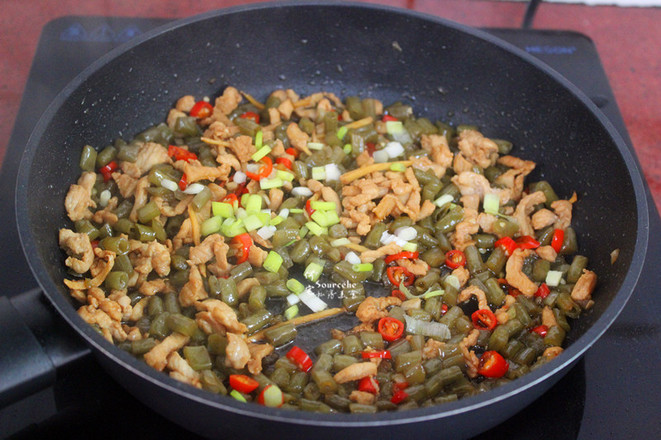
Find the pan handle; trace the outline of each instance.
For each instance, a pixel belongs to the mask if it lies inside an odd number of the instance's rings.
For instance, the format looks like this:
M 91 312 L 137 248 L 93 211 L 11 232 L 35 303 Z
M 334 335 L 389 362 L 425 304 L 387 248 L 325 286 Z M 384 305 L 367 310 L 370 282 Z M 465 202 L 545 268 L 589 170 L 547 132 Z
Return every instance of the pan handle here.
M 57 313 L 43 295 L 40 289 L 33 289 L 10 298 L 0 296 L 0 409 L 20 400 L 55 383 L 57 375 L 61 374 L 79 360 L 90 355 L 91 351 L 66 323 L 57 318 Z

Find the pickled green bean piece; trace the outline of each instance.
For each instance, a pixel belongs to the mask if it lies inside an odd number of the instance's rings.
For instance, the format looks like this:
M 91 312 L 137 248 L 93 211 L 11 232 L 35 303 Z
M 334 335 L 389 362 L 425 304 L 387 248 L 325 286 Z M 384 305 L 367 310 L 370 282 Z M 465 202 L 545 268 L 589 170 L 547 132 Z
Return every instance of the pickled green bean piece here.
M 195 320 L 185 316 L 179 313 L 173 313 L 168 316 L 166 321 L 167 325 L 170 330 L 189 336 L 193 336 L 198 328 Z
M 288 343 L 295 339 L 297 334 L 297 330 L 293 324 L 289 324 L 269 329 L 265 333 L 266 338 L 274 347 L 278 347 Z
M 123 290 L 128 286 L 129 276 L 126 272 L 116 271 L 111 271 L 107 276 L 104 282 L 105 287 L 112 290 Z
M 114 160 L 118 150 L 115 146 L 110 145 L 107 146 L 96 155 L 96 167 L 99 168 L 103 167 L 113 160 Z
M 93 147 L 89 145 L 85 145 L 82 150 L 79 165 L 82 171 L 94 171 L 96 166 L 97 152 Z
M 582 274 L 588 263 L 588 258 L 584 256 L 580 255 L 575 255 L 570 266 L 569 270 L 567 271 L 566 278 L 567 282 L 572 283 L 576 283 Z
M 187 346 L 183 348 L 184 357 L 188 363 L 194 370 L 198 371 L 210 369 L 212 365 L 212 362 L 208 350 L 203 346 Z

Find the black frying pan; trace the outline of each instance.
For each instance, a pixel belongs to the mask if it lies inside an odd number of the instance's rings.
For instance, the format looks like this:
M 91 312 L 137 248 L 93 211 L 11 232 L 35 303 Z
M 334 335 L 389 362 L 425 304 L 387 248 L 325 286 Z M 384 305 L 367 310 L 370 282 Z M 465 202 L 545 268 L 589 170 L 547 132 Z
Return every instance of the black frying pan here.
M 613 322 L 633 290 L 642 268 L 648 241 L 648 218 L 643 181 L 635 160 L 611 125 L 589 100 L 564 79 L 528 55 L 484 33 L 429 16 L 377 6 L 308 2 L 248 6 L 214 12 L 173 23 L 147 34 L 100 59 L 67 86 L 42 117 L 30 139 L 19 172 L 17 192 L 18 227 L 23 246 L 35 276 L 50 301 L 69 324 L 84 338 L 108 372 L 141 401 L 188 429 L 208 437 L 336 437 L 348 435 L 377 438 L 407 435 L 467 437 L 488 429 L 517 412 L 555 383 Z M 533 179 L 546 178 L 563 197 L 578 191 L 573 224 L 578 233 L 582 252 L 587 254 L 600 279 L 594 308 L 573 325 L 567 349 L 558 358 L 520 379 L 492 391 L 441 406 L 377 415 L 323 415 L 266 408 L 197 390 L 166 377 L 105 341 L 77 315 L 62 280 L 65 276 L 56 231 L 67 223 L 63 202 L 68 187 L 79 176 L 78 159 L 82 145 L 104 146 L 118 136 L 127 138 L 160 121 L 177 97 L 186 94 L 214 96 L 229 84 L 263 99 L 274 88 L 289 87 L 304 95 L 322 89 L 345 95 L 375 96 L 386 103 L 402 100 L 411 103 L 418 114 L 455 123 L 472 123 L 481 126 L 486 135 L 512 140 L 516 155 L 539 163 Z M 312 326 L 299 336 L 303 344 L 329 337 Z M 610 251 L 620 249 L 618 262 L 610 264 Z

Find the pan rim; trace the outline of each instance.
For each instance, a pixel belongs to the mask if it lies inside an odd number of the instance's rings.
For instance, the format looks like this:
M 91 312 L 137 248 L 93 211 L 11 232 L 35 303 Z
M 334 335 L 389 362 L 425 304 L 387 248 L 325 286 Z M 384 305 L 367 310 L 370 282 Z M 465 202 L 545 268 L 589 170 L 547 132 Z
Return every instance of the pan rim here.
M 356 8 L 389 12 L 427 21 L 431 24 L 445 26 L 488 42 L 522 59 L 545 73 L 576 97 L 596 117 L 615 143 L 629 173 L 636 199 L 638 228 L 634 254 L 627 274 L 609 306 L 591 327 L 565 350 L 557 359 L 514 381 L 484 393 L 439 406 L 409 410 L 399 413 L 387 412 L 373 415 L 336 414 L 328 415 L 269 408 L 256 405 L 246 405 L 224 396 L 216 396 L 181 383 L 153 369 L 106 341 L 81 319 L 68 301 L 57 292 L 57 287 L 40 262 L 29 258 L 30 267 L 37 281 L 61 316 L 94 348 L 96 355 L 100 355 L 156 386 L 221 410 L 268 420 L 296 424 L 329 427 L 357 427 L 395 425 L 442 419 L 464 413 L 511 398 L 554 376 L 573 365 L 599 338 L 612 324 L 630 297 L 641 274 L 649 237 L 649 215 L 641 170 L 637 160 L 613 125 L 599 109 L 576 87 L 554 70 L 533 56 L 486 32 L 432 15 L 389 6 L 360 3 L 311 0 L 307 1 L 289 1 L 243 5 L 208 12 L 168 23 L 144 34 L 125 44 L 114 49 L 86 68 L 59 93 L 41 117 L 30 137 L 19 168 L 16 191 L 16 212 L 20 241 L 26 255 L 36 255 L 38 247 L 30 229 L 20 218 L 27 219 L 27 182 L 31 172 L 30 167 L 40 140 L 52 118 L 71 93 L 104 65 L 135 47 L 162 34 L 197 22 L 221 16 L 263 9 L 298 7 Z

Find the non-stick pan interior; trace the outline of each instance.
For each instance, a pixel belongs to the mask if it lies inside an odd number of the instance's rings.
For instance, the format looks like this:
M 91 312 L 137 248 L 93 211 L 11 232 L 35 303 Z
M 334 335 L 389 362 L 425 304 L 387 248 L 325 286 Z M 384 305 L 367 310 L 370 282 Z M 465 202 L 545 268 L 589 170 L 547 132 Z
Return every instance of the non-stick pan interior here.
M 78 318 L 61 281 L 65 274 L 56 238 L 58 228 L 69 225 L 63 207 L 64 195 L 80 173 L 78 164 L 81 148 L 88 143 L 99 150 L 119 136 L 125 139 L 161 121 L 177 98 L 186 94 L 216 96 L 229 84 L 262 100 L 275 88 L 291 88 L 303 95 L 323 89 L 343 97 L 354 95 L 375 97 L 387 104 L 398 100 L 412 104 L 418 115 L 455 124 L 477 124 L 486 135 L 511 140 L 515 147 L 513 154 L 539 163 L 532 180 L 547 179 L 564 199 L 577 192 L 573 224 L 578 233 L 581 253 L 587 255 L 599 279 L 595 308 L 574 324 L 568 339 L 575 341 L 592 331 L 582 345 L 590 345 L 618 313 L 610 306 L 622 307 L 635 283 L 646 245 L 646 213 L 641 178 L 634 161 L 612 129 L 560 78 L 536 66 L 530 58 L 477 32 L 433 18 L 380 7 L 334 4 L 257 6 L 208 14 L 171 25 L 101 59 L 70 85 L 48 110 L 30 140 L 20 171 L 17 205 L 21 238 L 37 279 L 62 313 L 94 344 L 112 358 L 126 361 L 128 357 L 106 344 Z M 130 368 L 155 378 L 136 362 L 129 362 Z M 611 251 L 619 249 L 618 262 L 611 264 Z M 574 347 L 573 354 L 581 353 L 585 348 Z M 443 406 L 433 410 L 442 414 Z

